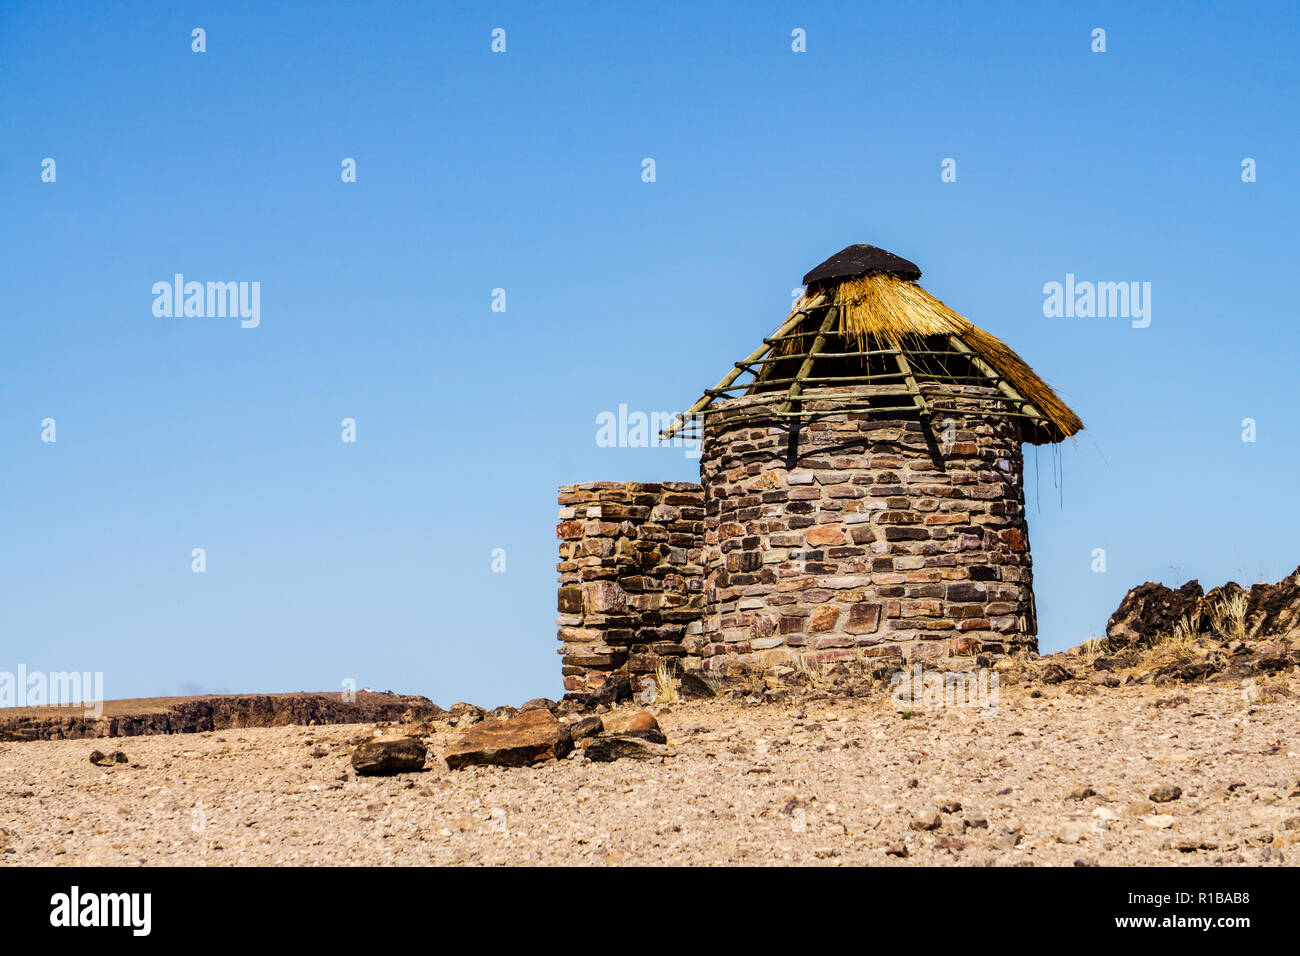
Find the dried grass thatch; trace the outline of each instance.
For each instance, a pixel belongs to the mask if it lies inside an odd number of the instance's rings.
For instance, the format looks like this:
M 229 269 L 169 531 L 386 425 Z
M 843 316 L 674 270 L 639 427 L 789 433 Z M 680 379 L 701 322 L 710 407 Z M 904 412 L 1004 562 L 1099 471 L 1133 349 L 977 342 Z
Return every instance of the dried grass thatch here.
M 835 388 L 844 405 L 868 413 L 928 410 L 931 398 L 943 403 L 974 396 L 981 385 L 994 413 L 1022 420 L 1022 440 L 1035 444 L 1058 442 L 1082 429 L 1082 421 L 1009 346 L 959 315 L 916 283 L 920 273 L 916 265 L 870 245 L 844 249 L 805 276 L 807 290 L 775 332 L 749 356 L 740 362 L 660 434 L 665 438 L 698 425 L 719 398 L 754 397 L 779 406 L 769 413 L 776 417 L 800 417 L 810 389 Z
M 884 272 L 851 278 L 828 288 L 811 289 L 795 306 L 790 316 L 807 306 L 815 294 L 826 293 L 838 310 L 837 334 L 855 341 L 857 349 L 865 351 L 874 343 L 901 350 L 920 349 L 927 338 L 955 336 L 965 344 L 1058 429 L 1061 437 L 1071 437 L 1084 427 L 1080 419 L 1033 370 L 1006 344 L 957 313 L 916 283 Z M 790 354 L 804 347 L 798 338 L 784 341 L 778 353 Z

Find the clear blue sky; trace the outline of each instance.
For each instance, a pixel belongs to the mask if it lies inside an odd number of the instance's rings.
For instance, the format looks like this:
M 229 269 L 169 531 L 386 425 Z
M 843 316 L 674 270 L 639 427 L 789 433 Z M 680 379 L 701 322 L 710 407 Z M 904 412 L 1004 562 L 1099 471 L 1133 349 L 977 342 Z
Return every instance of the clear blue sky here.
M 1017 349 L 1083 417 L 1088 430 L 1058 451 L 1026 452 L 1042 649 L 1057 650 L 1099 632 L 1127 587 L 1146 580 L 1274 580 L 1296 568 L 1296 426 L 1297 13 L 1295 5 L 1076 4 L 995 12 L 969 4 L 486 5 L 210 3 L 6 3 L 0 6 L 0 258 L 5 296 L 0 359 L 0 669 L 103 670 L 109 698 L 208 690 L 337 689 L 342 681 L 491 705 L 562 692 L 555 629 L 555 486 L 572 480 L 697 478 L 697 463 L 677 449 L 599 448 L 594 437 L 601 410 L 680 410 L 783 319 L 800 275 L 845 244 L 869 241 L 918 262 L 928 290 Z M 261 282 L 261 326 L 244 330 L 235 319 L 155 318 L 151 287 L 180 271 L 193 280 Z M 1152 320 L 1044 318 L 1042 285 L 1070 273 L 1082 280 L 1151 282 Z M 490 52 L 492 28 L 506 29 L 507 53 Z M 342 158 L 356 158 L 357 183 L 340 181 Z M 357 420 L 357 443 L 340 441 L 342 418 Z M 1242 183 L 1242 158 L 1257 161 L 1258 182 Z M 192 28 L 205 28 L 207 52 L 191 53 Z M 492 548 L 506 549 L 507 573 L 492 573 Z M 806 29 L 807 53 L 791 52 L 792 29 Z M 191 573 L 194 547 L 206 549 L 207 573 Z M 957 160 L 957 182 L 940 182 L 943 159 Z M 1106 29 L 1106 53 L 1091 52 L 1093 27 Z M 44 418 L 56 419 L 57 443 L 40 441 Z M 1090 570 L 1096 547 L 1107 549 L 1107 572 Z M 506 312 L 491 311 L 492 289 L 506 289 Z M 655 158 L 657 182 L 641 181 L 644 157 Z M 56 160 L 56 182 L 41 182 L 43 158 Z M 1257 442 L 1240 440 L 1246 417 L 1257 420 Z

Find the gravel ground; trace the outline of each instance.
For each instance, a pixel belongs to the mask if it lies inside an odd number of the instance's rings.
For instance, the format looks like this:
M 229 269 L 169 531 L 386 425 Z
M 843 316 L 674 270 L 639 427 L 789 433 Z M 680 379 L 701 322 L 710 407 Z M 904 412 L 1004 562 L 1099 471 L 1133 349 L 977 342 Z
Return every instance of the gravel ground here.
M 1233 685 L 1109 689 L 1079 697 L 1052 686 L 1033 698 L 1027 688 L 1003 686 L 996 716 L 954 707 L 903 716 L 885 699 L 854 698 L 754 705 L 732 700 L 675 704 L 655 711 L 676 755 L 662 762 L 593 763 L 580 756 L 530 769 L 474 768 L 452 773 L 438 757 L 447 735 L 433 734 L 430 770 L 384 778 L 358 778 L 349 767 L 350 743 L 371 730 L 368 725 L 268 728 L 173 736 L 0 744 L 0 860 L 9 865 L 266 864 L 601 864 L 1026 865 L 1281 864 L 1300 860 L 1300 713 L 1292 696 L 1247 703 Z M 87 759 L 93 750 L 124 750 L 130 762 L 101 768 Z M 1161 786 L 1179 787 L 1182 796 L 1162 803 L 1149 798 Z

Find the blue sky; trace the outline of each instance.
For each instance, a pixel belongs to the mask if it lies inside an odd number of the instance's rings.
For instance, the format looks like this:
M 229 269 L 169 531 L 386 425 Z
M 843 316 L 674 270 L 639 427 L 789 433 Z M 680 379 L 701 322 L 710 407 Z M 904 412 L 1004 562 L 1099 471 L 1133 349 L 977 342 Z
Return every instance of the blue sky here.
M 1297 14 L 1295 5 L 1075 4 L 994 12 L 966 4 L 859 5 L 484 5 L 470 11 L 427 4 L 5 4 L 0 7 L 0 251 L 6 296 L 0 347 L 0 669 L 103 670 L 107 696 L 338 688 L 342 681 L 491 705 L 562 692 L 554 627 L 556 485 L 590 479 L 695 480 L 698 463 L 675 448 L 598 448 L 594 418 L 605 409 L 681 410 L 778 324 L 804 271 L 850 242 L 871 242 L 919 263 L 927 289 L 1016 348 L 1086 421 L 1078 443 L 1025 451 L 1042 650 L 1058 650 L 1100 631 L 1126 589 L 1145 580 L 1275 580 L 1295 569 L 1296 376 Z M 152 286 L 179 272 L 194 280 L 260 282 L 260 322 L 154 316 Z M 1151 282 L 1151 323 L 1043 316 L 1043 283 L 1077 279 Z M 357 442 L 341 442 L 341 419 L 356 419 Z M 207 573 L 191 573 L 194 547 L 206 549 Z M 343 158 L 356 159 L 357 182 L 340 181 Z M 193 27 L 206 30 L 206 53 L 191 52 Z M 506 29 L 506 53 L 490 52 L 495 27 Z M 956 160 L 957 182 L 940 181 L 943 159 Z M 791 51 L 792 29 L 806 30 L 807 52 Z M 492 549 L 506 549 L 506 573 L 492 572 Z M 57 442 L 41 442 L 43 419 L 55 419 Z M 1093 573 L 1093 548 L 1106 549 L 1106 573 Z M 1106 29 L 1106 53 L 1091 51 L 1095 27 Z M 1256 160 L 1257 182 L 1242 182 L 1244 158 Z M 655 159 L 656 182 L 642 182 L 643 158 Z M 1256 420 L 1257 441 L 1242 442 L 1244 418 Z M 506 312 L 490 309 L 495 288 L 506 289 Z

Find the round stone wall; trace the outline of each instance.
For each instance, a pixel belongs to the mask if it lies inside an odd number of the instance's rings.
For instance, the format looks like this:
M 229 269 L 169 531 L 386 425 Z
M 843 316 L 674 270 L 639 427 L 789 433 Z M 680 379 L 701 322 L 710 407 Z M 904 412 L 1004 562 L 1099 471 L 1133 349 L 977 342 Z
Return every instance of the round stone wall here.
M 700 463 L 706 510 L 703 555 L 705 598 L 700 648 L 706 670 L 725 673 L 794 664 L 801 655 L 813 663 L 878 658 L 880 663 L 959 657 L 994 657 L 1037 646 L 1031 567 L 1025 518 L 1021 440 L 1018 419 L 989 416 L 965 398 L 931 399 L 931 414 L 840 412 L 832 389 L 805 391 L 802 408 L 821 413 L 812 419 L 778 418 L 775 405 L 756 406 L 753 399 L 737 398 L 714 406 L 723 410 L 708 418 Z

